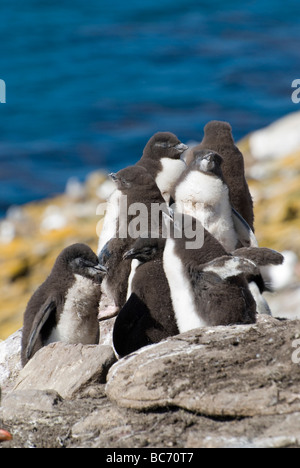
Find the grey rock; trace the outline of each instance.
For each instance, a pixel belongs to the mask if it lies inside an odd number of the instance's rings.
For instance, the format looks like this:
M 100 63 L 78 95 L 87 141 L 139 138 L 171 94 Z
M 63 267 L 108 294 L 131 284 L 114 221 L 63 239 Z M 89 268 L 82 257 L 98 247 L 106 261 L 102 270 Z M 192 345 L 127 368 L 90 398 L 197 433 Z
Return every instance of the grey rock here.
M 173 337 L 158 344 L 144 348 L 114 364 L 107 374 L 107 369 L 115 361 L 111 347 L 54 344 L 38 352 L 22 371 L 14 391 L 3 399 L 3 406 L 0 412 L 0 426 L 9 430 L 13 435 L 13 441 L 1 443 L 2 447 L 135 448 L 143 447 L 154 448 L 249 447 L 300 447 L 300 411 L 299 407 L 300 353 L 295 346 L 300 336 L 300 321 L 279 321 L 271 317 L 259 317 L 257 325 L 203 328 Z M 101 368 L 106 348 L 108 353 L 104 373 Z
M 300 413 L 293 413 L 295 414 L 272 416 L 267 417 L 261 416 L 252 417 L 250 422 L 247 418 L 239 421 L 231 421 L 230 423 L 209 429 L 202 434 L 193 429 L 189 433 L 187 441 L 187 446 L 191 448 L 277 448 L 295 446 L 300 445 Z
M 25 414 L 26 413 L 31 412 L 30 413 L 38 411 L 45 412 L 53 412 L 58 404 L 61 403 L 62 399 L 58 393 L 52 390 L 39 390 L 31 389 L 29 390 L 22 390 L 9 393 L 2 401 L 1 413 L 4 420 L 19 419 L 23 419 Z
M 7 391 L 13 386 L 14 382 L 18 376 L 21 369 L 21 344 L 22 330 L 20 329 L 4 341 L 0 342 L 0 386 L 3 391 Z
M 257 324 L 197 329 L 171 338 L 156 345 L 146 347 L 121 360 L 109 370 L 106 389 L 108 397 L 117 405 L 138 410 L 146 410 L 158 408 L 178 407 L 211 417 L 247 417 L 261 415 L 287 414 L 300 411 L 300 397 L 298 391 L 300 380 L 300 366 L 291 360 L 294 349 L 292 345 L 295 338 L 300 332 L 300 321 L 279 321 L 271 317 L 259 317 Z
M 100 337 L 99 344 L 102 345 L 112 346 L 112 334 L 114 325 L 116 318 L 117 317 L 113 317 L 113 318 L 100 322 Z
M 53 390 L 60 394 L 62 398 L 72 398 L 87 390 L 87 387 L 104 383 L 108 369 L 115 361 L 115 357 L 111 346 L 73 344 L 65 344 L 61 342 L 57 342 L 49 345 L 39 350 L 22 370 L 19 375 L 13 391 L 36 389 L 34 390 Z

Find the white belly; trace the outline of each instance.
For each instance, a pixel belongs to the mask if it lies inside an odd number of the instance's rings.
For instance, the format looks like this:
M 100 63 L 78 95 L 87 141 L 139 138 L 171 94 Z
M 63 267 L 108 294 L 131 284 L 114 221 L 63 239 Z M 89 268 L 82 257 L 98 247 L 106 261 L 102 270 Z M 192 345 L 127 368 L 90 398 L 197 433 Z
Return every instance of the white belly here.
M 127 301 L 130 297 L 132 292 L 132 283 L 137 269 L 141 264 L 141 262 L 139 260 L 135 259 L 133 259 L 131 263 L 131 271 L 129 276 L 128 283 L 127 295 L 126 299 Z
M 97 344 L 98 333 L 99 327 L 97 317 L 97 308 L 95 308 L 95 294 L 99 292 L 100 285 L 92 282 L 91 280 L 75 274 L 76 280 L 73 286 L 69 291 L 66 298 L 64 308 L 57 325 L 53 330 L 51 334 L 48 338 L 46 344 L 54 342 L 61 341 L 66 343 Z
M 117 225 L 119 216 L 120 204 L 120 199 L 122 195 L 121 191 L 115 190 L 111 195 L 107 202 L 106 212 L 104 218 L 102 230 L 99 238 L 98 249 L 97 251 L 98 255 L 109 240 L 116 237 L 117 231 Z
M 189 280 L 185 275 L 183 266 L 181 260 L 174 252 L 175 246 L 175 241 L 172 239 L 167 239 L 163 260 L 164 270 L 169 284 L 174 311 L 178 328 L 181 333 L 193 329 L 206 326 L 206 324 L 198 312 L 195 304 L 193 292 Z
M 236 248 L 238 241 L 238 236 L 233 223 L 232 214 L 232 208 L 229 199 L 229 194 L 227 186 L 223 184 L 222 180 L 217 178 L 206 175 L 198 171 L 191 171 L 183 182 L 176 188 L 176 203 L 178 211 L 192 216 L 199 220 L 204 227 L 221 243 L 227 252 L 232 252 Z
M 174 184 L 179 178 L 180 176 L 186 168 L 185 162 L 180 159 L 175 160 L 168 158 L 162 158 L 161 161 L 162 166 L 162 170 L 156 178 L 156 183 L 161 192 L 162 195 L 166 202 L 169 203 L 170 197 L 170 192 Z

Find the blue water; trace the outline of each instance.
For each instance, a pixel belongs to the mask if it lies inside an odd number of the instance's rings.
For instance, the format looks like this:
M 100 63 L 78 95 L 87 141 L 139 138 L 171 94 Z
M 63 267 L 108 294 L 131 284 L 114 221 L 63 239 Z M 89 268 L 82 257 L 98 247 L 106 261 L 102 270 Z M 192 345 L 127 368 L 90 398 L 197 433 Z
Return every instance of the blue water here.
M 138 160 L 147 141 L 155 131 L 173 131 L 183 141 L 201 139 L 205 123 L 211 119 L 228 120 L 233 127 L 234 137 L 238 139 L 288 113 L 300 110 L 291 100 L 291 82 L 300 76 L 300 0 L 219 1 L 171 0 L 1 0 L 0 51 L 0 78 L 6 81 L 6 104 L 0 104 L 0 216 L 4 215 L 7 207 L 62 192 L 69 177 L 76 176 L 83 180 L 90 171 L 97 169 L 117 170 Z

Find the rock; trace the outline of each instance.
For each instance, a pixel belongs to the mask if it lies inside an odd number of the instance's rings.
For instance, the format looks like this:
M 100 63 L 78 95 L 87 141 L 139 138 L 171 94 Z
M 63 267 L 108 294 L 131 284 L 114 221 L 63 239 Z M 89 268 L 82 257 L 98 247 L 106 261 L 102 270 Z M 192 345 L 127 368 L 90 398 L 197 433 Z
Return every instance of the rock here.
M 97 195 L 98 195 L 100 199 L 107 200 L 112 193 L 115 189 L 115 183 L 108 179 L 101 185 L 100 185 L 97 191 Z
M 124 413 L 120 412 L 119 408 L 108 405 L 100 409 L 93 411 L 90 415 L 76 423 L 72 428 L 72 436 L 77 439 L 81 438 L 86 437 L 87 434 L 91 436 L 95 434 L 99 434 L 104 432 L 106 430 L 110 430 L 113 428 L 122 427 L 124 424 Z
M 257 131 L 250 135 L 249 141 L 251 153 L 256 159 L 261 160 L 271 158 L 281 158 L 290 154 L 300 148 L 300 136 L 299 132 L 300 122 L 300 112 L 295 112 L 278 120 L 266 128 Z
M 273 293 L 265 293 L 264 295 L 272 311 L 273 317 L 287 318 L 292 320 L 296 318 L 300 320 L 300 286 L 296 284 L 295 285 L 291 284 L 291 286 Z
M 3 442 L 3 447 L 133 448 L 146 447 L 154 448 L 247 447 L 300 447 L 300 401 L 299 392 L 300 370 L 300 321 L 280 321 L 264 315 L 253 325 L 207 328 L 199 329 L 175 336 L 155 345 L 146 347 L 115 363 L 108 372 L 106 387 L 104 382 L 108 367 L 115 361 L 109 346 L 93 346 L 53 344 L 40 350 L 21 372 L 14 390 L 3 399 L 0 415 L 0 426 L 8 429 L 13 435 L 13 441 Z
M 271 283 L 273 288 L 277 291 L 281 289 L 287 288 L 291 286 L 292 284 L 296 282 L 296 269 L 299 262 L 298 256 L 294 252 L 290 251 L 283 251 L 282 254 L 284 258 L 284 262 L 282 265 L 272 266 L 267 267 L 267 274 Z
M 50 205 L 45 209 L 44 216 L 41 222 L 40 229 L 42 233 L 46 233 L 49 231 L 55 230 L 59 230 L 67 226 L 67 221 L 66 217 L 62 214 L 60 209 L 59 207 L 54 205 Z
M 105 345 L 112 346 L 112 334 L 114 325 L 116 318 L 117 317 L 114 317 L 100 322 L 100 337 L 99 344 L 101 345 Z
M 85 185 L 81 183 L 79 179 L 76 177 L 72 177 L 68 179 L 65 190 L 65 194 L 71 199 L 75 201 L 84 199 L 86 195 L 86 190 Z
M 23 390 L 54 390 L 64 398 L 69 399 L 79 395 L 82 392 L 86 392 L 86 387 L 104 383 L 108 369 L 116 361 L 112 348 L 108 346 L 73 344 L 65 344 L 61 342 L 57 342 L 49 345 L 39 350 L 22 370 L 20 373 L 14 388 L 12 392 Z
M 52 390 L 40 390 L 30 389 L 28 390 L 22 390 L 9 393 L 3 400 L 1 404 L 2 408 L 1 407 L 2 417 L 7 421 L 14 419 L 24 419 L 24 413 L 30 413 L 38 411 L 46 412 L 48 413 L 54 411 L 55 407 L 63 400 L 58 393 Z
M 18 376 L 21 369 L 21 344 L 22 330 L 18 330 L 17 332 L 12 335 L 6 340 L 0 343 L 0 386 L 4 392 L 13 386 L 14 382 Z
M 171 338 L 158 344 L 144 348 L 121 360 L 112 367 L 108 374 L 106 390 L 108 396 L 116 405 L 138 410 L 145 410 L 160 408 L 178 407 L 211 417 L 252 417 L 258 415 L 287 414 L 300 411 L 300 398 L 298 390 L 300 379 L 300 367 L 292 361 L 293 349 L 293 342 L 300 332 L 300 321 L 279 321 L 270 317 L 260 317 L 255 325 L 206 328 L 194 330 Z
M 4 244 L 8 244 L 12 242 L 12 241 L 15 237 L 16 230 L 14 225 L 11 221 L 7 220 L 3 220 L 5 221 L 0 222 L 0 243 Z
M 249 425 L 247 420 L 243 420 L 229 424 L 219 428 L 208 431 L 201 438 L 198 431 L 190 431 L 186 445 L 191 448 L 278 448 L 296 446 L 300 443 L 300 426 L 299 421 L 300 413 L 288 415 L 284 415 L 268 417 L 254 417 Z

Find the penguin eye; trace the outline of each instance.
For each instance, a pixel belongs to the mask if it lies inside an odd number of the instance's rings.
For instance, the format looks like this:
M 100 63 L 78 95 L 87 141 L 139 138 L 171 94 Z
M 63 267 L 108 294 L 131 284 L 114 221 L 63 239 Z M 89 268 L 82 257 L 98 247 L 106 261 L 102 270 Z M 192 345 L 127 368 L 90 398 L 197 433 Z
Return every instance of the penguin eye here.
M 85 262 L 84 262 L 83 258 L 79 257 L 78 257 L 74 259 L 70 262 L 72 268 L 75 269 L 82 267 L 83 267 Z
M 95 264 L 92 262 L 81 257 L 77 257 L 71 261 L 71 267 L 76 270 L 86 268 L 93 267 Z
M 148 254 L 148 255 L 152 253 L 153 252 L 155 252 L 155 248 L 152 249 L 151 247 L 144 247 L 143 252 L 144 254 Z
M 131 187 L 131 183 L 124 178 L 121 178 L 120 181 L 121 181 L 121 185 L 128 188 Z
M 170 148 L 171 145 L 166 142 L 157 142 L 156 141 L 155 146 L 160 147 L 166 149 L 166 148 Z

